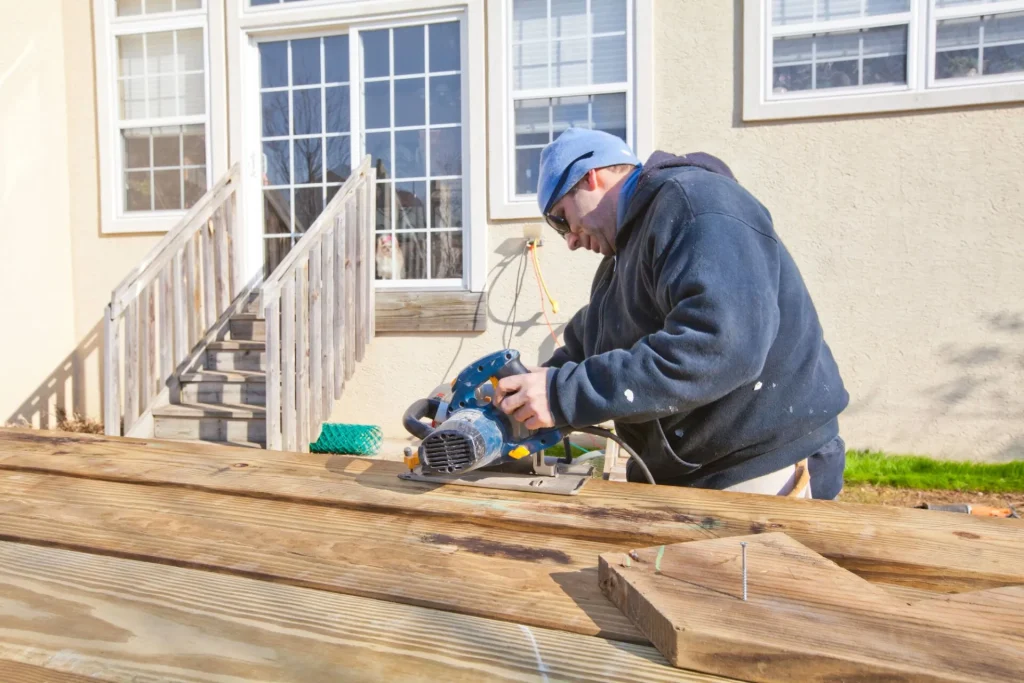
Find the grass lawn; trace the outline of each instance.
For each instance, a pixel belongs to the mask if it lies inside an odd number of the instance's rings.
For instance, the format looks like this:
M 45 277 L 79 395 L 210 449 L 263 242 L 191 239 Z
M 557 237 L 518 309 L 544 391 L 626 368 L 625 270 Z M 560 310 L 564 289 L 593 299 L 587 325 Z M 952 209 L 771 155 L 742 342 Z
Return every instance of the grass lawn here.
M 848 451 L 845 478 L 846 485 L 868 485 L 925 490 L 967 491 L 987 493 L 1011 493 L 1024 491 L 1024 461 L 995 464 L 936 460 L 920 456 L 892 455 L 877 451 Z

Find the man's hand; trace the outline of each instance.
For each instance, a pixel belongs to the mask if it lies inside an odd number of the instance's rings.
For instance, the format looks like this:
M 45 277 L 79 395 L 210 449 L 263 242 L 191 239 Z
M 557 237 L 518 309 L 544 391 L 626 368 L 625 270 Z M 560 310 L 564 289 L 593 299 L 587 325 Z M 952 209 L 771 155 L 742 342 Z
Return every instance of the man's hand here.
M 547 383 L 548 373 L 555 370 L 551 368 L 532 368 L 529 374 L 515 375 L 499 380 L 495 395 L 495 406 L 518 421 L 524 423 L 527 428 L 533 430 L 553 427 L 554 423 L 547 397 Z

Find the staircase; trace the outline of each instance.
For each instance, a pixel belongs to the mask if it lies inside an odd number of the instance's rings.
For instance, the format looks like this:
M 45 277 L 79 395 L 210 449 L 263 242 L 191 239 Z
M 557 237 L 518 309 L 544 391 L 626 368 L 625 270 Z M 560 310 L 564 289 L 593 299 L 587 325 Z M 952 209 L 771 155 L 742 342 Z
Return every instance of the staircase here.
M 199 354 L 197 366 L 176 374 L 177 391 L 171 391 L 171 403 L 153 408 L 155 439 L 217 442 L 244 447 L 264 448 L 266 443 L 266 326 L 258 311 L 259 296 L 250 294 L 241 312 L 230 317 L 224 334 L 206 345 L 205 352 Z
M 104 422 L 106 435 L 222 443 L 245 447 L 308 451 L 374 335 L 374 309 L 372 236 L 376 218 L 374 174 L 367 154 L 301 238 L 266 278 L 255 277 L 246 282 L 238 245 L 244 237 L 240 224 L 241 169 L 236 163 L 128 275 L 113 292 L 104 319 Z

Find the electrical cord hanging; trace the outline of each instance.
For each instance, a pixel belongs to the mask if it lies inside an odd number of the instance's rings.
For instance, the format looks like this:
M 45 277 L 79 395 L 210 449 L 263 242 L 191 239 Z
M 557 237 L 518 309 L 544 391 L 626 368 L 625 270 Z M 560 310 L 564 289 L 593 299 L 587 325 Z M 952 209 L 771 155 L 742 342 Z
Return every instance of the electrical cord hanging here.
M 630 455 L 632 459 L 642 471 L 648 483 L 655 485 L 656 483 L 650 471 L 647 466 L 634 450 L 619 437 L 610 430 L 597 427 L 584 427 L 580 428 L 575 428 L 574 431 L 580 432 L 612 439 L 620 445 Z
M 544 302 L 545 293 L 552 305 L 553 312 L 558 313 L 558 304 L 550 295 L 547 291 L 546 285 L 541 274 L 537 255 L 535 242 L 531 241 L 528 247 L 532 256 L 532 262 L 536 278 L 538 282 L 538 287 L 540 294 L 540 305 L 543 316 L 556 347 L 559 346 L 558 338 L 549 320 Z
M 525 278 L 526 270 L 526 249 L 524 249 L 520 256 L 520 260 L 517 269 L 517 275 L 515 292 L 513 301 L 505 327 L 503 331 L 502 339 L 504 348 L 511 348 L 512 338 L 512 332 L 515 322 L 518 302 Z

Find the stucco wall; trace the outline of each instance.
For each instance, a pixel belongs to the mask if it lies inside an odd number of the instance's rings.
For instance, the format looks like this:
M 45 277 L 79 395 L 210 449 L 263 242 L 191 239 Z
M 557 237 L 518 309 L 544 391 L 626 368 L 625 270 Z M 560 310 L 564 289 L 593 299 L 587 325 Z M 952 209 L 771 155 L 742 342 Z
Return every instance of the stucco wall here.
M 52 424 L 57 405 L 98 419 L 101 409 L 102 314 L 112 289 L 160 238 L 155 235 L 104 236 L 100 232 L 93 37 L 91 3 L 83 0 L 41 0 L 31 3 L 3 1 L 5 21 L 0 26 L 0 214 L 6 218 L 0 233 L 0 283 L 5 293 L 0 308 L 4 321 L 13 321 L 0 336 L 0 423 L 24 418 L 35 424 Z
M 40 381 L 54 369 L 74 345 L 71 246 L 68 233 L 68 170 L 64 162 L 67 148 L 67 108 L 65 102 L 65 77 L 60 36 L 61 0 L 39 0 L 31 3 L 3 2 L 4 20 L 0 24 L 0 253 L 3 257 L 0 280 L 0 425 L 32 395 Z
M 778 230 L 804 274 L 851 395 L 851 404 L 840 420 L 849 447 L 873 447 L 959 458 L 1024 459 L 1024 106 L 1012 106 L 745 125 L 740 120 L 742 27 L 738 20 L 739 0 L 660 1 L 656 3 L 656 141 L 659 148 L 681 153 L 700 150 L 721 156 L 774 214 Z M 403 407 L 479 355 L 500 348 L 502 323 L 509 309 L 514 278 L 510 270 L 499 276 L 501 253 L 492 254 L 489 330 L 484 335 L 379 337 L 334 414 L 334 420 L 381 424 L 389 435 L 403 435 L 399 421 Z M 597 257 L 567 253 L 558 240 L 549 239 L 543 253 L 550 286 L 562 303 L 562 323 L 585 299 Z M 521 317 L 533 321 L 512 343 L 532 360 L 548 334 L 539 313 L 538 294 L 530 273 L 520 307 Z M 522 232 L 518 226 L 491 226 L 490 241 L 496 251 Z

